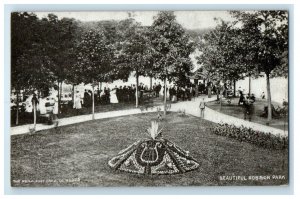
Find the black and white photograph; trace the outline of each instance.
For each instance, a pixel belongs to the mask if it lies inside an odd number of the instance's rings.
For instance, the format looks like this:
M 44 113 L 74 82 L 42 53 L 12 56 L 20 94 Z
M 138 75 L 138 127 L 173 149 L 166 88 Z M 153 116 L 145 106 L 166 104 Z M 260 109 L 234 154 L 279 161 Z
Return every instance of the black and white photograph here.
M 10 187 L 104 187 L 237 186 L 289 186 L 289 62 L 289 10 L 209 10 L 97 11 L 69 11 L 37 12 L 23 10 L 10 13 L 10 158 Z

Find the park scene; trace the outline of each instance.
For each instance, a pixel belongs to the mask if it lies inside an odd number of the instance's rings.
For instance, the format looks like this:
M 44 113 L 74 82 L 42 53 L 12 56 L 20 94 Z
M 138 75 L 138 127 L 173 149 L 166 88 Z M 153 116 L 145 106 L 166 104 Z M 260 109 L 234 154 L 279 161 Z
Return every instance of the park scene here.
M 10 88 L 11 186 L 17 187 L 98 186 L 186 186 L 289 185 L 289 144 L 288 41 L 288 12 L 277 10 L 255 11 L 162 11 L 74 12 L 11 12 L 11 84 Z

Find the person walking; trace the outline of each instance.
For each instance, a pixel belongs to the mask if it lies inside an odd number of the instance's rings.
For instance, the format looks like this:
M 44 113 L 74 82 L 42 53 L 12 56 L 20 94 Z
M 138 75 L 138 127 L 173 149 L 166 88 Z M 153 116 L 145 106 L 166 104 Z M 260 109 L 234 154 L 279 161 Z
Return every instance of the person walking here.
M 242 91 L 240 89 L 239 94 L 239 100 L 238 105 L 246 103 L 245 102 L 244 95 Z
M 119 103 L 118 99 L 116 95 L 117 88 L 115 88 L 111 90 L 110 95 L 110 103 L 115 104 L 115 103 Z
M 79 112 L 82 107 L 81 102 L 81 95 L 78 90 L 75 97 L 74 109 L 75 107 L 77 115 L 79 115 Z
M 266 93 L 262 92 L 261 97 L 261 99 L 265 99 L 265 94 Z
M 202 100 L 201 100 L 199 105 L 200 111 L 200 117 L 203 118 L 204 118 L 204 114 L 206 103 L 205 104 L 205 100 L 203 97 Z
M 247 116 L 249 121 L 253 120 L 252 119 L 252 117 L 254 110 L 254 104 L 255 100 L 251 99 L 250 96 L 246 98 L 246 101 L 245 99 L 243 106 L 244 104 L 244 120 L 247 120 Z
M 89 100 L 90 96 L 86 88 L 84 94 L 83 103 L 84 107 L 88 107 L 89 105 Z
M 54 100 L 53 115 L 53 119 L 55 123 L 56 128 L 58 125 L 58 105 L 59 107 L 58 100 L 58 96 L 56 96 L 55 98 L 54 96 Z
M 159 94 L 162 87 L 160 83 L 159 83 L 156 88 L 156 97 L 159 97 Z
M 33 110 L 34 122 L 33 131 L 35 132 L 36 127 L 37 113 L 37 106 L 39 103 L 39 101 L 35 93 L 34 92 L 31 102 L 32 102 Z

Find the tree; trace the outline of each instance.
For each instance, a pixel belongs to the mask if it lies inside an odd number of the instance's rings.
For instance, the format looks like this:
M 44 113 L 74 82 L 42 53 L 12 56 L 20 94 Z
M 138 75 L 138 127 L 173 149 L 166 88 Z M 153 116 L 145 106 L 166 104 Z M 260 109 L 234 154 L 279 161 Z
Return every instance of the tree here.
M 52 14 L 48 14 L 47 18 L 43 18 L 42 21 L 48 27 L 44 29 L 44 34 L 47 35 L 47 41 L 46 45 L 48 54 L 52 61 L 50 68 L 49 68 L 54 75 L 58 86 L 58 103 L 60 104 L 62 93 L 62 83 L 67 80 L 69 82 L 73 82 L 69 80 L 75 80 L 71 77 L 75 74 L 72 73 L 72 66 L 76 63 L 76 59 L 75 48 L 78 41 L 78 33 L 80 33 L 78 27 L 78 23 L 75 19 L 67 18 L 58 19 L 56 15 Z M 59 108 L 60 111 L 60 105 Z
M 77 53 L 78 58 L 76 66 L 77 69 L 81 74 L 82 79 L 85 84 L 91 83 L 92 87 L 92 106 L 93 120 L 94 118 L 94 88 L 97 83 L 99 79 L 104 79 L 108 78 L 111 73 L 112 69 L 111 65 L 114 55 L 114 53 L 111 46 L 105 44 L 105 37 L 101 33 L 94 31 L 90 30 L 90 31 L 84 34 L 82 39 L 77 48 L 78 55 Z
M 272 118 L 271 92 L 270 87 L 270 76 L 287 76 L 288 66 L 287 59 L 288 61 L 288 15 L 287 11 L 279 11 L 265 11 L 239 12 L 241 11 L 232 12 L 233 16 L 242 22 L 242 26 L 241 29 L 243 33 L 243 38 L 244 43 L 248 45 L 247 49 L 247 53 L 254 63 L 255 68 L 259 74 L 261 72 L 263 71 L 266 77 L 267 87 L 268 115 L 268 125 Z
M 11 40 L 11 85 L 16 91 L 18 96 L 19 91 L 25 89 L 32 91 L 38 90 L 40 91 L 52 85 L 54 80 L 54 76 L 52 72 L 49 68 L 52 63 L 51 57 L 48 55 L 47 38 L 44 33 L 44 30 L 47 29 L 47 24 L 42 23 L 34 14 L 25 12 L 16 12 L 11 14 L 11 33 L 12 31 Z M 17 109 L 17 116 L 16 123 L 18 123 L 18 106 Z M 17 100 L 17 106 L 19 104 Z M 35 119 L 33 123 L 36 123 Z
M 119 62 L 116 68 L 119 71 L 118 74 L 122 73 L 126 70 L 135 72 L 136 82 L 136 107 L 138 107 L 139 103 L 138 89 L 139 85 L 139 76 L 144 75 L 146 70 L 149 65 L 148 59 L 149 55 L 148 53 L 150 48 L 149 44 L 150 42 L 147 36 L 147 29 L 136 22 L 131 18 L 121 21 L 120 27 L 124 27 L 121 34 L 122 41 L 121 42 L 122 48 L 118 52 L 117 60 Z
M 240 36 L 240 30 L 234 27 L 235 23 L 231 23 L 225 22 L 221 20 L 216 28 L 204 35 L 202 40 L 200 40 L 199 47 L 201 54 L 197 57 L 198 63 L 202 65 L 202 74 L 210 81 L 212 80 L 217 82 L 224 81 L 234 81 L 234 89 L 235 87 L 235 82 L 240 79 L 243 79 L 245 73 L 251 74 L 252 72 L 248 66 L 250 62 L 240 62 L 247 56 L 243 53 L 245 49 L 240 45 L 241 41 Z M 234 91 L 235 94 L 235 88 Z
M 173 12 L 167 11 L 163 11 L 158 13 L 158 14 L 155 18 L 151 28 L 152 35 L 151 40 L 151 45 L 154 50 L 153 54 L 154 54 L 156 58 L 154 67 L 155 75 L 164 81 L 164 114 L 166 114 L 166 84 L 167 80 L 172 81 L 177 79 L 181 76 L 189 76 L 191 71 L 192 65 L 189 55 L 192 53 L 194 45 L 189 38 L 182 26 L 176 21 L 176 17 Z

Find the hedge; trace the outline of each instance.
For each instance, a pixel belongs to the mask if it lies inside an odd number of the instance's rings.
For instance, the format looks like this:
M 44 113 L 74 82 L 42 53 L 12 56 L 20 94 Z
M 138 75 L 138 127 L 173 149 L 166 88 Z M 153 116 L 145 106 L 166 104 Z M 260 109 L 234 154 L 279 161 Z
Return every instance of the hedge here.
M 237 127 L 234 125 L 230 125 L 226 123 L 222 124 L 219 124 L 214 127 L 213 126 L 212 132 L 218 135 L 223 136 L 224 136 L 238 140 L 242 142 L 247 142 L 264 148 L 281 150 L 282 149 L 287 149 L 288 147 L 288 137 L 278 136 L 279 135 L 274 135 L 268 132 L 268 133 L 260 131 L 253 130 L 252 128 L 248 128 L 243 126 L 239 127 Z

